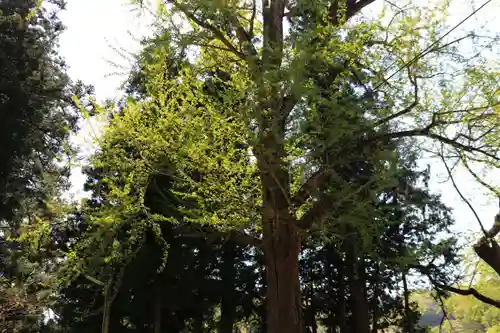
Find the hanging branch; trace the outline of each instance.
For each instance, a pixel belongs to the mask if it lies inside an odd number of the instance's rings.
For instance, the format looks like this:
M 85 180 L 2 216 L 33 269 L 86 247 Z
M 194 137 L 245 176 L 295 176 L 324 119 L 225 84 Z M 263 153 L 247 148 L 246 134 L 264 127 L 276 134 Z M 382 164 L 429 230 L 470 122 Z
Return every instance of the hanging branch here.
M 467 198 L 463 195 L 455 181 L 451 171 L 444 157 L 443 152 L 443 146 L 441 146 L 441 152 L 440 157 L 447 171 L 449 179 L 451 180 L 453 186 L 458 194 L 462 200 L 470 209 L 474 215 L 484 235 L 487 235 L 487 232 L 479 216 L 473 206 Z

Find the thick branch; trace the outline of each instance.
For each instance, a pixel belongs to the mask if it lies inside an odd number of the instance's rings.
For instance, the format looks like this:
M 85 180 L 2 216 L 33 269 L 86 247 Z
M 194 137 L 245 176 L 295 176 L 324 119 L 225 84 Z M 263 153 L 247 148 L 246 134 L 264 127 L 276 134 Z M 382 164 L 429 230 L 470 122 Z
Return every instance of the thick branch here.
M 339 21 L 339 9 L 343 9 L 339 5 L 339 1 L 334 1 L 332 5 L 330 6 L 329 11 L 329 16 L 332 24 L 337 25 L 341 22 L 347 21 L 359 12 L 365 7 L 374 2 L 376 0 L 346 0 L 346 5 L 345 20 Z
M 244 246 L 253 246 L 259 248 L 262 246 L 261 240 L 255 237 L 250 235 L 243 232 L 234 232 L 226 233 L 218 231 L 211 231 L 209 232 L 197 231 L 184 227 L 178 227 L 174 229 L 178 237 L 199 238 L 204 238 L 212 236 L 215 236 L 222 239 L 224 238 L 228 238 Z
M 404 131 L 383 134 L 383 135 L 373 137 L 371 140 L 384 139 L 392 139 L 408 137 L 418 137 L 418 136 L 431 138 L 464 151 L 472 153 L 477 153 L 482 154 L 491 158 L 495 160 L 500 160 L 500 157 L 499 157 L 480 148 L 475 147 L 463 144 L 453 139 L 448 138 L 441 135 L 435 134 L 430 132 L 431 128 L 434 127 L 435 123 L 432 123 L 424 128 Z
M 243 60 L 247 60 L 245 54 L 238 50 L 232 43 L 218 28 L 205 21 L 199 19 L 185 6 L 181 4 L 176 1 L 172 1 L 173 5 L 177 8 L 184 13 L 184 15 L 193 21 L 199 26 L 209 31 L 231 51 L 235 55 Z
M 104 282 L 101 281 L 87 274 L 83 274 L 83 278 L 84 277 L 91 282 L 97 285 L 102 287 L 105 286 Z
M 435 284 L 435 286 L 441 289 L 448 291 L 465 296 L 473 296 L 477 299 L 487 304 L 500 308 L 500 301 L 496 300 L 493 299 L 482 294 L 472 287 L 467 289 L 460 289 L 450 286 L 443 285 L 439 284 Z
M 232 21 L 233 25 L 235 26 L 238 37 L 243 46 L 244 52 L 245 57 L 256 57 L 257 55 L 257 51 L 252 41 L 252 35 L 251 37 L 252 32 L 247 32 L 243 27 L 236 16 L 233 16 Z M 254 20 L 254 18 L 251 19 Z
M 474 250 L 479 257 L 484 261 L 500 275 L 500 247 L 497 242 L 494 238 L 500 233 L 500 213 L 495 216 L 493 226 L 486 233 L 474 246 Z
M 283 99 L 281 111 L 284 122 L 285 121 L 297 103 L 298 101 L 294 94 L 292 92 L 292 94 L 285 96 Z
M 283 51 L 283 25 L 284 11 L 287 4 L 287 0 L 262 0 L 263 16 L 263 52 L 262 56 L 263 66 L 267 69 L 271 68 L 276 69 L 280 67 L 282 61 Z
M 319 188 L 322 183 L 323 185 L 328 175 L 325 169 L 321 169 L 311 175 L 308 179 L 300 188 L 291 200 L 293 205 L 296 207 L 302 206 L 312 194 L 315 190 Z
M 320 221 L 323 216 L 325 216 L 333 209 L 332 200 L 331 198 L 327 198 L 325 197 L 315 202 L 311 208 L 304 214 L 297 224 L 298 227 L 303 230 L 311 228 L 315 222 Z

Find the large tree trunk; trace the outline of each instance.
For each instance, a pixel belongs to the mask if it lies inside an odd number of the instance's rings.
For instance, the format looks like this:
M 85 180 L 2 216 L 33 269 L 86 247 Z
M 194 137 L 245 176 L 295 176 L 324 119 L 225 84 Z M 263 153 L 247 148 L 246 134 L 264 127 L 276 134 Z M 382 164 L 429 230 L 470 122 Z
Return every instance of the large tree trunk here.
M 301 247 L 300 235 L 295 216 L 292 212 L 290 201 L 290 182 L 289 167 L 285 159 L 285 152 L 283 144 L 285 136 L 285 121 L 280 115 L 281 108 L 278 101 L 274 101 L 268 110 L 263 108 L 260 123 L 259 143 L 256 148 L 258 165 L 260 173 L 262 193 L 262 204 L 263 246 L 266 265 L 266 305 L 267 333 L 303 333 L 305 329 L 302 314 L 301 295 L 299 277 L 299 255 Z
M 264 236 L 264 247 L 266 263 L 266 276 L 267 288 L 266 293 L 267 309 L 267 332 L 272 333 L 304 333 L 302 313 L 300 285 L 299 282 L 299 266 L 300 236 L 296 227 L 289 223 L 278 221 L 265 221 L 263 226 Z

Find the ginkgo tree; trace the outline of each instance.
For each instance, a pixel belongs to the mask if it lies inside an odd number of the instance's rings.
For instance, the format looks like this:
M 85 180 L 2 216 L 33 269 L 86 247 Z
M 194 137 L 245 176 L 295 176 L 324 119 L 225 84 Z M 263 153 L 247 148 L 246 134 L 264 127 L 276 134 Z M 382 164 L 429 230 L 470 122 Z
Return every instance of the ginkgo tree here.
M 165 57 L 165 61 L 146 66 L 142 74 L 147 88 L 142 98 L 130 99 L 105 130 L 98 151 L 91 163 L 110 172 L 105 182 L 111 190 L 108 199 L 117 214 L 149 211 L 143 201 L 146 188 L 155 174 L 168 174 L 182 190 L 178 194 L 186 204 L 183 216 L 188 222 L 209 223 L 223 230 L 235 230 L 241 241 L 261 248 L 265 254 L 267 323 L 267 332 L 303 332 L 299 271 L 299 259 L 302 235 L 313 229 L 326 230 L 327 237 L 335 234 L 326 218 L 342 203 L 352 200 L 360 213 L 375 200 L 369 193 L 395 185 L 391 166 L 396 158 L 395 141 L 421 137 L 422 148 L 433 152 L 459 155 L 461 159 L 477 159 L 494 166 L 500 157 L 495 139 L 498 117 L 492 107 L 498 104 L 498 76 L 480 55 L 460 54 L 459 46 L 472 42 L 475 47 L 487 49 L 496 43 L 496 37 L 470 32 L 456 36 L 449 33 L 455 29 L 447 23 L 446 5 L 407 7 L 388 6 L 376 19 L 361 15 L 380 3 L 374 0 L 316 1 L 267 0 L 185 1 L 162 2 L 158 10 L 158 23 L 165 32 L 151 51 L 151 57 Z M 338 171 L 361 160 L 369 162 L 371 176 L 360 186 L 343 179 Z M 165 68 L 174 66 L 171 55 L 189 53 L 190 60 L 176 63 L 175 75 L 167 76 Z M 176 223 L 176 219 L 150 214 L 147 219 Z M 111 225 L 113 221 L 108 211 L 105 218 L 94 217 L 95 222 Z M 359 192 L 368 193 L 366 201 L 356 202 Z

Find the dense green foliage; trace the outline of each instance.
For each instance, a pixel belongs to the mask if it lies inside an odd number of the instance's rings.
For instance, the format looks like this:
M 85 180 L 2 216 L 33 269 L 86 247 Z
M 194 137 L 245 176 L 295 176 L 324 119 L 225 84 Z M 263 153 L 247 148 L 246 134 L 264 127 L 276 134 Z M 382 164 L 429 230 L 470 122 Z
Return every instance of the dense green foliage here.
M 91 89 L 79 82 L 73 83 L 67 75 L 64 61 L 56 54 L 57 38 L 64 28 L 57 17 L 57 11 L 63 6 L 62 2 L 53 1 L 51 9 L 40 7 L 40 2 L 34 1 L 0 1 L 0 119 L 1 162 L 0 169 L 0 295 L 1 300 L 0 327 L 10 332 L 20 321 L 36 325 L 40 318 L 41 313 L 36 294 L 43 286 L 49 270 L 47 259 L 42 251 L 26 251 L 20 246 L 19 237 L 24 235 L 23 230 L 33 227 L 38 228 L 43 220 L 54 220 L 61 209 L 57 207 L 61 201 L 58 197 L 68 186 L 69 165 L 67 157 L 71 157 L 72 149 L 68 143 L 69 135 L 77 129 L 78 115 L 74 101 L 75 96 L 87 102 Z
M 443 158 L 495 167 L 498 161 L 497 114 L 498 95 L 490 87 L 498 85 L 498 76 L 480 55 L 458 54 L 455 49 L 471 41 L 476 47 L 489 48 L 497 41 L 496 36 L 440 39 L 449 31 L 445 6 L 409 8 L 399 11 L 389 5 L 380 17 L 362 17 L 364 7 L 378 5 L 377 0 L 307 1 L 268 0 L 261 4 L 240 0 L 210 1 L 169 1 L 159 6 L 155 36 L 145 40 L 125 86 L 125 98 L 100 108 L 88 96 L 92 91 L 80 84 L 72 84 L 54 47 L 63 25 L 39 2 L 3 1 L 0 40 L 6 75 L 0 79 L 1 112 L 6 114 L 4 163 L 0 176 L 1 219 L 8 231 L 2 234 L 2 276 L 0 321 L 7 312 L 10 332 L 165 332 L 374 333 L 385 330 L 413 333 L 430 331 L 412 294 L 424 285 L 435 287 L 434 298 L 450 308 L 454 316 L 472 322 L 488 322 L 487 329 L 495 329 L 496 310 L 483 303 L 471 303 L 472 311 L 449 291 L 465 292 L 452 286 L 460 278 L 457 239 L 450 231 L 453 221 L 450 211 L 429 188 L 430 171 L 417 163 L 425 150 Z M 71 207 L 60 198 L 68 173 L 59 160 L 71 151 L 67 141 L 69 133 L 76 130 L 76 109 L 108 112 L 109 119 L 85 173 L 90 197 Z M 496 281 L 483 274 L 477 288 L 489 294 Z M 41 319 L 48 308 L 53 316 L 48 322 Z

